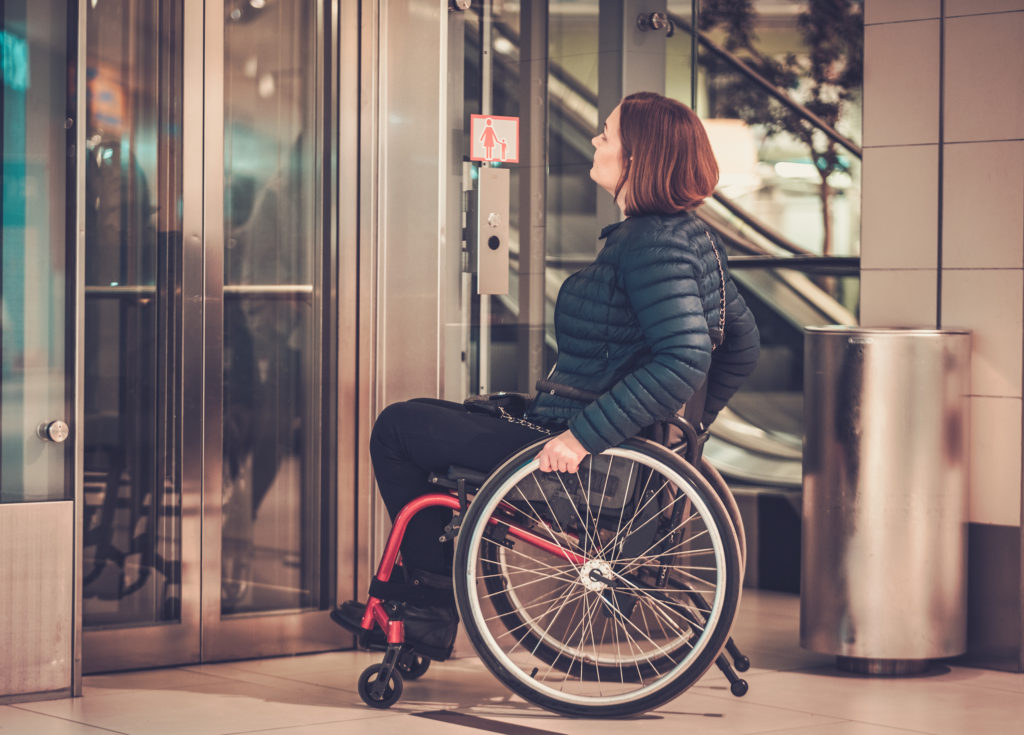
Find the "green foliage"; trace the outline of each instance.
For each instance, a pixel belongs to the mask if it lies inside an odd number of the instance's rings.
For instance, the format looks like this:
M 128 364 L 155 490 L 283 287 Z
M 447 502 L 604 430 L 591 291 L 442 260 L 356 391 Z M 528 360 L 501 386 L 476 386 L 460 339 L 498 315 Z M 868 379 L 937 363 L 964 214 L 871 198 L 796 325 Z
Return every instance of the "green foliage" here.
M 805 48 L 801 53 L 789 53 L 780 59 L 758 50 L 755 29 L 757 12 L 753 0 L 702 0 L 699 19 L 701 30 L 721 29 L 725 35 L 724 46 L 777 88 L 784 91 L 834 129 L 847 105 L 859 97 L 863 75 L 863 4 L 861 0 L 807 0 L 805 10 L 798 16 L 797 27 Z M 768 137 L 784 132 L 791 134 L 807 146 L 821 178 L 821 193 L 825 226 L 824 253 L 830 250 L 827 178 L 842 166 L 836 143 L 815 131 L 815 127 L 802 116 L 773 98 L 719 58 L 708 55 L 706 60 L 713 117 L 737 117 L 752 125 L 760 126 Z

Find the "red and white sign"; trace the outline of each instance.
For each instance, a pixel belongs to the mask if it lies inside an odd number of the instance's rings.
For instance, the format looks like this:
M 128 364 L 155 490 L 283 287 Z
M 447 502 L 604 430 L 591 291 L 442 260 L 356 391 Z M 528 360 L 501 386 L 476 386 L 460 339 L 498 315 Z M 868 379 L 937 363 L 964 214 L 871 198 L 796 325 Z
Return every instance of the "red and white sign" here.
M 519 118 L 490 115 L 471 115 L 471 152 L 470 159 L 476 161 L 507 163 L 518 163 Z

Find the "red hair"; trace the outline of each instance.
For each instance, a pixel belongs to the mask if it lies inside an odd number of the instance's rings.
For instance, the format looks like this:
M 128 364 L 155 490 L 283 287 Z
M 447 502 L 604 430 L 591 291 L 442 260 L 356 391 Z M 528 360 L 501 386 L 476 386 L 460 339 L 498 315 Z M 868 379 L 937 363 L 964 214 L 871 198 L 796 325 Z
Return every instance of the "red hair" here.
M 642 214 L 669 214 L 696 208 L 716 187 L 719 175 L 718 167 L 707 134 L 701 121 L 689 107 L 677 101 L 652 92 L 640 92 L 625 97 L 620 104 L 620 132 L 623 160 L 623 172 L 615 190 L 616 199 L 628 181 L 624 199 L 626 216 Z

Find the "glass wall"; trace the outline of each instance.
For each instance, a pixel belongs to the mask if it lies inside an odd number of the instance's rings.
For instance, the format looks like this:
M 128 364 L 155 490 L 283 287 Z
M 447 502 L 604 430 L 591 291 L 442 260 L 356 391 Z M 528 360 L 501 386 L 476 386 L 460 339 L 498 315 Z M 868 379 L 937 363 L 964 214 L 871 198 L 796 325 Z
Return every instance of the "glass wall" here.
M 598 0 L 552 7 L 549 20 L 549 173 L 547 186 L 548 228 L 547 251 L 549 267 L 560 273 L 559 283 L 570 273 L 592 260 L 597 248 L 597 234 L 607 222 L 599 222 L 597 211 L 598 189 L 589 176 L 594 150 L 590 140 L 603 125 L 598 108 L 600 26 Z M 548 322 L 553 317 L 549 309 Z
M 67 281 L 65 275 L 66 254 L 71 235 L 67 212 L 69 196 L 69 144 L 73 143 L 74 124 L 68 80 L 73 77 L 73 60 L 68 59 L 68 29 L 64 3 L 53 1 L 6 0 L 0 7 L 0 65 L 4 82 L 0 102 L 2 170 L 0 208 L 2 223 L 2 262 L 0 336 L 0 429 L 3 438 L 0 453 L 0 503 L 71 498 L 71 485 L 64 472 L 67 465 L 67 426 L 71 420 L 67 379 Z
M 698 2 L 698 20 L 695 32 L 690 0 L 669 4 L 669 11 L 680 21 L 679 30 L 670 41 L 688 77 L 693 67 L 690 54 L 696 42 L 697 86 L 692 101 L 711 135 L 721 170 L 719 192 L 806 254 L 850 256 L 859 254 L 861 76 L 860 59 L 863 25 L 855 6 L 836 14 L 828 23 L 815 25 L 805 14 L 811 3 L 753 3 L 750 8 Z M 825 136 L 819 123 L 825 123 L 853 143 L 854 151 Z M 785 99 L 797 103 L 798 107 L 786 106 Z M 675 65 L 669 54 L 669 73 Z
M 462 87 L 449 90 L 461 110 L 464 130 L 469 132 L 471 115 L 519 116 L 521 39 L 519 5 L 492 2 L 476 3 L 461 17 L 464 39 Z M 518 281 L 520 246 L 519 166 L 509 165 L 510 185 L 510 286 L 507 295 L 476 296 L 476 281 L 467 280 L 463 295 L 467 307 L 468 353 L 465 366 L 467 393 L 495 390 L 516 390 L 518 382 L 517 325 L 519 310 Z M 458 164 L 466 167 L 466 257 L 469 271 L 475 271 L 477 181 L 479 167 L 490 164 L 469 161 L 468 134 L 465 149 L 456 149 Z
M 810 15 L 811 2 L 731 4 L 682 0 L 668 5 L 677 32 L 669 39 L 668 76 L 676 75 L 678 94 L 690 91 L 690 103 L 703 119 L 720 165 L 720 181 L 714 197 L 702 209 L 702 214 L 726 237 L 733 262 L 733 274 L 757 319 L 762 339 L 762 355 L 757 368 L 716 426 L 717 440 L 709 445 L 709 454 L 726 472 L 743 472 L 720 441 L 757 450 L 742 460 L 751 467 L 766 466 L 743 478 L 795 486 L 800 482 L 803 374 L 803 328 L 814 324 L 856 324 L 859 298 L 858 277 L 779 268 L 745 267 L 735 256 L 777 257 L 776 267 L 791 257 L 860 256 L 860 103 L 863 24 L 856 3 L 836 10 L 825 24 L 819 14 Z M 755 440 L 748 443 L 749 427 L 756 427 Z M 684 73 L 672 72 L 677 63 Z
M 772 454 L 771 470 L 759 474 L 760 480 L 799 484 L 803 328 L 809 324 L 856 323 L 860 285 L 856 276 L 824 275 L 777 268 L 745 268 L 741 257 L 859 256 L 860 140 L 860 59 L 863 23 L 854 4 L 834 24 L 816 24 L 802 18 L 811 3 L 724 3 L 707 0 L 679 0 L 666 5 L 671 29 L 645 31 L 642 43 L 618 15 L 622 9 L 599 0 L 579 0 L 551 5 L 549 19 L 547 230 L 547 365 L 555 358 L 550 325 L 556 292 L 563 279 L 594 257 L 597 230 L 617 214 L 589 177 L 593 149 L 589 139 L 600 127 L 599 98 L 644 62 L 658 45 L 664 43 L 664 91 L 657 73 L 646 76 L 652 88 L 691 106 L 704 121 L 722 172 L 716 193 L 697 213 L 723 236 L 733 262 L 732 272 L 757 316 L 764 348 L 757 371 L 714 428 L 726 443 L 708 445 L 712 455 L 722 446 L 732 458 L 736 443 L 755 435 L 759 450 Z M 747 452 L 749 441 L 739 453 L 742 463 L 760 465 Z M 737 464 L 723 454 L 714 460 L 733 469 Z M 822 132 L 821 121 L 836 129 L 833 137 Z

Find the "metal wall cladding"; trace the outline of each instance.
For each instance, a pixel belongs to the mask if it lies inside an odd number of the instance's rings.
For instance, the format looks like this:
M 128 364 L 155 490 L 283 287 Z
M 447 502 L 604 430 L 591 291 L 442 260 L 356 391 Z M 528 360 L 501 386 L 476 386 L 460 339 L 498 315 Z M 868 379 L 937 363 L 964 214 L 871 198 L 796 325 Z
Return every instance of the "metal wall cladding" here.
M 72 668 L 72 623 L 75 558 L 74 551 L 74 510 L 72 501 L 17 503 L 0 505 L 0 557 L 5 561 L 0 567 L 0 649 L 3 653 L 3 663 L 0 667 L 0 696 L 9 697 L 55 693 L 57 697 L 70 692 Z
M 805 433 L 803 463 L 803 527 L 801 599 L 801 645 L 812 650 L 850 658 L 916 660 L 958 655 L 966 651 L 966 558 L 970 351 L 969 331 L 819 327 L 805 332 Z

